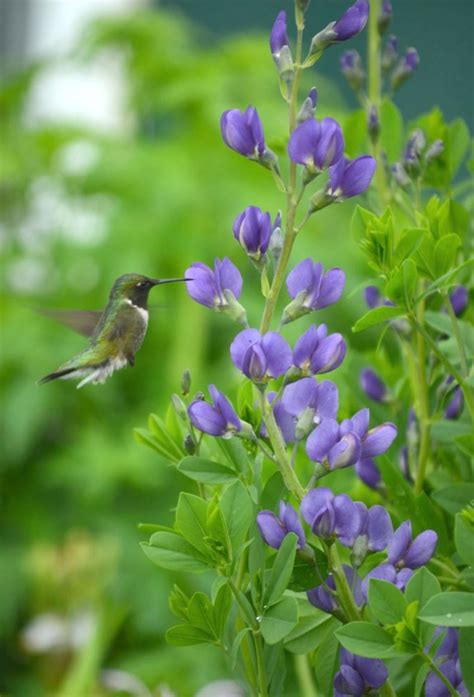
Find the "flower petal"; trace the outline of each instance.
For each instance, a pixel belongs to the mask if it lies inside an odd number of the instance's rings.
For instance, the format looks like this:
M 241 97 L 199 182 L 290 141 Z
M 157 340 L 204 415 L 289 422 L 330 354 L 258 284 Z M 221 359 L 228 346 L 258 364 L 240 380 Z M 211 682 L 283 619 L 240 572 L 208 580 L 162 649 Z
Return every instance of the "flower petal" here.
M 235 366 L 241 370 L 242 368 L 244 359 L 248 349 L 256 343 L 260 341 L 261 336 L 257 329 L 245 329 L 236 336 L 231 344 L 230 351 L 231 358 Z
M 321 423 L 310 435 L 307 440 L 306 449 L 308 455 L 313 461 L 322 462 L 325 458 L 329 451 L 338 440 L 339 430 L 339 424 L 333 419 L 324 419 Z

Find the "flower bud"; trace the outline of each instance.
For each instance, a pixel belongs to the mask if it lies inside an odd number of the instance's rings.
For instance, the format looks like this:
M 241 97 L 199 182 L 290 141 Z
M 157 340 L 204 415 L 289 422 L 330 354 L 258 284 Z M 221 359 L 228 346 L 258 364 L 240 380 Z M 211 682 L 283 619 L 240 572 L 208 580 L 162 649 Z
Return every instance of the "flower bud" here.
M 240 213 L 234 221 L 233 228 L 234 237 L 253 260 L 260 261 L 265 254 L 269 245 L 272 229 L 270 214 L 268 212 L 264 213 L 257 206 L 248 206 L 245 210 Z
M 270 36 L 270 45 L 274 62 L 276 66 L 281 80 L 287 83 L 291 82 L 294 76 L 294 66 L 287 33 L 286 16 L 285 12 L 281 11 L 277 16 L 272 28 Z
M 273 257 L 275 265 L 277 264 L 283 247 L 283 235 L 281 227 L 282 219 L 281 212 L 279 211 L 276 216 L 273 225 L 273 229 L 269 245 L 269 249 Z
M 401 188 L 406 189 L 410 187 L 411 181 L 406 172 L 402 164 L 400 163 L 395 163 L 392 167 L 391 171 L 394 180 Z
M 314 118 L 316 110 L 317 102 L 317 90 L 314 86 L 310 91 L 302 106 L 297 115 L 297 125 L 299 125 L 305 121 L 310 118 Z
M 357 0 L 353 5 L 348 8 L 338 20 L 327 25 L 328 26 L 312 38 L 309 54 L 304 65 L 312 65 L 320 56 L 325 49 L 332 44 L 341 42 L 349 39 L 361 32 L 364 28 L 367 22 L 369 11 L 369 6 L 367 0 Z
M 191 386 L 191 375 L 189 370 L 187 369 L 186 368 L 182 375 L 181 380 L 181 387 L 182 395 L 186 397 L 189 393 Z
M 419 63 L 419 58 L 417 50 L 414 48 L 409 48 L 396 66 L 391 77 L 391 86 L 394 91 L 398 89 L 408 79 L 409 79 L 418 67 Z
M 438 159 L 444 151 L 444 142 L 440 139 L 436 139 L 432 144 L 427 150 L 425 154 L 425 161 L 427 164 L 432 161 Z
M 362 65 L 362 60 L 358 51 L 354 50 L 348 50 L 341 55 L 340 62 L 340 68 L 343 75 L 352 89 L 356 92 L 359 92 L 365 83 L 366 75 Z
M 370 369 L 366 369 L 360 372 L 360 386 L 367 396 L 374 401 L 378 402 L 382 402 L 386 401 L 388 395 L 386 386 L 376 373 Z
M 385 33 L 391 22 L 393 12 L 392 7 L 390 0 L 383 0 L 382 4 L 377 21 L 377 25 L 378 31 L 381 36 Z
M 426 144 L 426 140 L 423 131 L 420 129 L 415 129 L 412 133 L 407 143 L 405 150 L 403 163 L 405 171 L 412 177 L 417 177 L 421 170 L 421 156 Z
M 382 54 L 381 63 L 383 75 L 384 74 L 388 73 L 394 66 L 398 57 L 398 41 L 395 35 L 391 35 L 388 39 L 385 46 L 384 50 Z
M 454 312 L 457 317 L 461 316 L 464 312 L 467 307 L 468 303 L 468 292 L 466 287 L 462 285 L 458 285 L 449 295 L 449 300 L 452 306 Z
M 377 110 L 375 106 L 371 106 L 368 115 L 367 124 L 367 128 L 370 140 L 374 145 L 377 141 L 380 133 L 380 123 Z
M 187 410 L 185 404 L 177 394 L 173 394 L 171 397 L 171 400 L 176 413 L 180 418 L 180 419 L 186 423 L 188 422 Z
M 458 385 L 453 392 L 450 400 L 445 410 L 444 414 L 445 418 L 450 420 L 454 420 L 458 419 L 462 412 L 464 405 L 464 397 L 461 389 Z
M 183 444 L 184 450 L 190 455 L 194 455 L 196 451 L 196 445 L 194 440 L 190 434 L 187 434 L 184 439 Z

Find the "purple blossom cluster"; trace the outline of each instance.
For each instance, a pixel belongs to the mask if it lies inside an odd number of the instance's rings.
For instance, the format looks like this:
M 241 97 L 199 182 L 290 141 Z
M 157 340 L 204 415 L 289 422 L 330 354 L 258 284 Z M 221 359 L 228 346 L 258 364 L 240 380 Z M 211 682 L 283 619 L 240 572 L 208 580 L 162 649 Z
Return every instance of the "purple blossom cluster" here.
M 375 505 L 369 508 L 362 502 L 354 501 L 346 494 L 335 494 L 327 487 L 319 487 L 309 491 L 303 499 L 300 506 L 301 516 L 310 529 L 311 533 L 327 543 L 338 542 L 351 550 L 352 566 L 344 565 L 344 572 L 353 592 L 356 603 L 360 607 L 367 599 L 370 578 L 381 579 L 393 584 L 403 591 L 414 570 L 426 564 L 434 554 L 438 538 L 434 530 L 426 530 L 413 538 L 411 522 L 406 520 L 394 532 L 390 515 L 382 505 Z M 261 536 L 267 544 L 275 548 L 280 547 L 286 534 L 293 532 L 298 535 L 298 547 L 301 551 L 306 546 L 306 537 L 298 515 L 290 504 L 281 502 L 279 517 L 267 509 L 257 514 L 257 523 Z M 326 612 L 339 611 L 338 601 L 331 591 L 335 589 L 333 576 L 329 576 L 323 583 L 307 591 L 308 600 L 316 607 Z M 383 552 L 387 553 L 387 560 L 375 567 L 362 580 L 356 572 L 369 552 Z

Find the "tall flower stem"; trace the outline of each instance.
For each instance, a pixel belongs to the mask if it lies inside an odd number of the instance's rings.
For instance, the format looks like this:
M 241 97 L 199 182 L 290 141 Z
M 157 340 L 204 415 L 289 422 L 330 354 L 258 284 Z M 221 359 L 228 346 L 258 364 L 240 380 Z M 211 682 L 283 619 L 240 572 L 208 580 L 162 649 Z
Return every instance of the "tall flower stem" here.
M 290 161 L 289 170 L 289 179 L 287 189 L 287 212 L 284 244 L 280 255 L 271 286 L 265 305 L 260 327 L 260 333 L 265 333 L 269 330 L 282 285 L 284 280 L 286 270 L 296 236 L 295 220 L 298 203 L 298 198 L 296 194 L 296 178 L 297 172 L 296 163 Z M 297 101 L 298 91 L 301 73 L 303 68 L 301 64 L 303 31 L 304 27 L 302 18 L 297 17 L 297 40 L 296 49 L 295 72 L 290 95 L 288 111 L 289 117 L 289 134 L 291 135 L 296 125 Z
M 355 621 L 360 620 L 360 613 L 345 574 L 336 545 L 332 544 L 329 549 L 329 557 L 340 604 L 346 616 L 348 621 Z
M 368 66 L 368 97 L 369 103 L 368 108 L 374 106 L 379 116 L 381 103 L 381 71 L 380 38 L 377 23 L 380 11 L 380 0 L 370 0 L 370 7 L 368 29 L 368 44 L 367 48 Z M 385 169 L 381 151 L 379 138 L 378 137 L 372 145 L 372 154 L 377 162 L 377 166 L 375 174 L 375 181 L 382 203 L 385 204 L 389 202 L 390 196 L 390 192 L 387 185 Z
M 424 336 L 418 332 L 416 335 L 416 369 L 414 375 L 416 381 L 415 388 L 417 398 L 420 435 L 420 442 L 418 454 L 417 470 L 415 482 L 415 493 L 420 494 L 423 488 L 426 473 L 430 448 L 430 421 L 428 397 L 428 387 L 426 379 L 426 348 Z M 417 310 L 417 322 L 423 326 L 424 320 L 424 301 L 420 301 Z
M 281 432 L 276 422 L 271 404 L 267 401 L 263 391 L 259 390 L 260 405 L 267 432 L 275 454 L 280 472 L 286 487 L 299 501 L 305 496 L 305 490 L 301 484 L 291 464 L 288 454 L 286 445 Z

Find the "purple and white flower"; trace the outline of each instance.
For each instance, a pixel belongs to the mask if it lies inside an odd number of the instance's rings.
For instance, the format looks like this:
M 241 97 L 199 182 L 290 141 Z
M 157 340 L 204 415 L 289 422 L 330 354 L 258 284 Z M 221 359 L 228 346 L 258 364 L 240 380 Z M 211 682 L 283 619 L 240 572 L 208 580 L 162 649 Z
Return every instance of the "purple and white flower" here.
M 346 345 L 341 333 L 335 333 L 328 335 L 325 323 L 320 325 L 312 325 L 296 342 L 293 354 L 293 363 L 300 370 L 302 375 L 309 375 L 322 374 L 334 370 L 341 365 L 346 353 Z
M 311 258 L 307 258 L 296 266 L 289 274 L 286 281 L 288 292 L 293 301 L 285 309 L 283 315 L 283 323 L 285 324 L 311 311 L 324 308 L 338 301 L 342 294 L 345 283 L 345 274 L 340 268 L 334 268 L 324 273 L 322 264 L 314 262 Z
M 262 336 L 257 329 L 246 329 L 239 333 L 231 344 L 230 351 L 233 364 L 255 383 L 261 383 L 284 374 L 292 366 L 292 351 L 285 339 L 275 332 L 268 332 Z
M 264 541 L 270 546 L 274 548 L 279 549 L 286 535 L 291 532 L 295 533 L 298 537 L 298 548 L 301 549 L 305 546 L 305 536 L 303 528 L 296 512 L 290 504 L 280 501 L 278 518 L 272 511 L 266 510 L 260 511 L 257 516 L 257 524 L 261 535 Z
M 373 691 L 380 689 L 389 677 L 388 671 L 382 660 L 376 659 L 364 658 L 353 654 L 342 648 L 340 654 L 340 667 L 334 678 L 334 697 L 360 697 Z
M 299 125 L 292 133 L 288 145 L 288 152 L 292 161 L 305 166 L 309 173 L 316 174 L 336 163 L 342 157 L 344 150 L 344 141 L 340 125 L 332 118 L 328 117 L 320 121 L 309 118 Z
M 188 406 L 188 414 L 192 424 L 199 430 L 210 435 L 228 438 L 241 430 L 241 422 L 232 405 L 225 395 L 217 390 L 214 385 L 209 385 L 209 392 L 211 396 L 213 405 L 203 400 L 195 400 Z
M 249 206 L 237 216 L 233 224 L 233 233 L 235 238 L 251 258 L 259 261 L 265 254 L 269 246 L 272 233 L 276 223 L 272 226 L 271 218 L 268 212 L 263 213 L 261 209 L 255 206 Z

